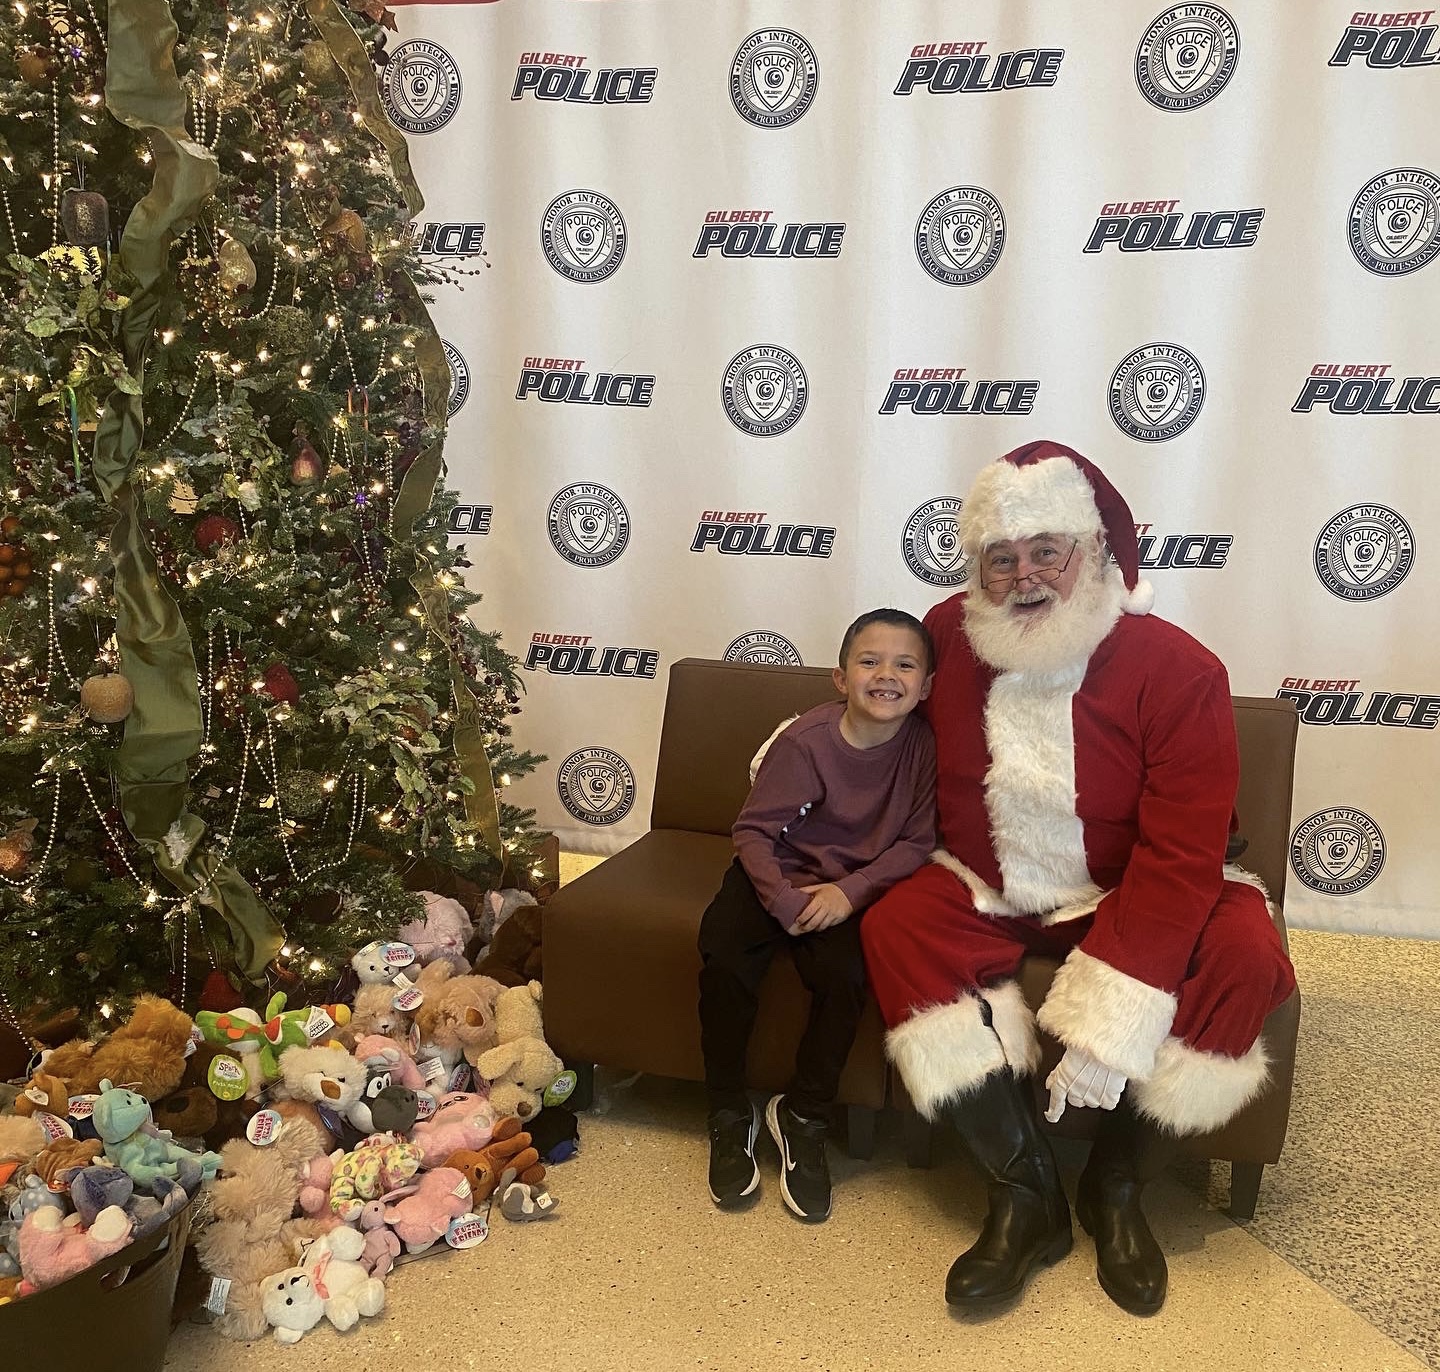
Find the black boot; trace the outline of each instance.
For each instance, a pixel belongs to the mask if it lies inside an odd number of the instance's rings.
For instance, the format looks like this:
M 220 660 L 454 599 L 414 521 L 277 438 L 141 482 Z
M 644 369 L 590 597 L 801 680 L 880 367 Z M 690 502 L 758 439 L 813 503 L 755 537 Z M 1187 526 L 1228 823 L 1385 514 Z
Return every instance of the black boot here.
M 1065 1256 L 1073 1246 L 1069 1210 L 1050 1145 L 1039 1129 L 1033 1097 L 1027 1080 L 1016 1078 L 1008 1068 L 990 1073 L 977 1090 L 946 1110 L 946 1118 L 956 1127 L 977 1166 L 988 1180 L 989 1210 L 977 1242 L 953 1263 L 946 1280 L 946 1301 L 959 1306 L 995 1301 L 1018 1295 L 1035 1266 L 1053 1263 Z
M 1139 1204 L 1144 1186 L 1164 1169 L 1175 1153 L 1176 1137 L 1135 1113 L 1127 1094 L 1102 1124 L 1077 1190 L 1076 1214 L 1086 1232 L 1095 1237 L 1098 1282 L 1114 1302 L 1132 1314 L 1147 1315 L 1157 1312 L 1165 1301 L 1168 1277 L 1164 1255 L 1150 1229 Z

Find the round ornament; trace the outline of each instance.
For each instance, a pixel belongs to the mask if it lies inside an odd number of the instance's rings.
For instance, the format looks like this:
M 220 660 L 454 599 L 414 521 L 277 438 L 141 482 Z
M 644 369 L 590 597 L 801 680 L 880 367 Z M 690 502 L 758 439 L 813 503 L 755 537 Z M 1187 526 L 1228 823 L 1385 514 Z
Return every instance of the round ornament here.
M 365 224 L 357 212 L 352 209 L 347 208 L 341 210 L 324 225 L 324 232 L 334 238 L 339 244 L 350 252 L 358 254 L 365 250 L 367 239 Z
M 214 514 L 204 517 L 196 527 L 194 533 L 195 545 L 200 552 L 207 555 L 220 545 L 238 540 L 241 535 L 241 530 L 235 522 L 222 515 Z
M 61 217 L 67 238 L 72 245 L 84 248 L 106 247 L 109 241 L 109 212 L 107 200 L 100 192 L 71 188 L 64 192 L 61 205 Z
M 302 769 L 282 776 L 278 787 L 280 801 L 287 816 L 307 818 L 317 813 L 324 805 L 326 794 L 323 788 L 323 778 L 317 773 Z
M 4 837 L 0 839 L 0 875 L 12 878 L 17 878 L 23 875 L 29 866 L 34 845 L 33 834 L 26 828 L 17 828 Z
M 81 705 L 92 720 L 104 724 L 120 723 L 128 717 L 134 707 L 134 693 L 132 685 L 122 673 L 114 672 L 90 677 L 82 685 L 80 695 Z
M 286 305 L 275 305 L 264 315 L 265 339 L 271 352 L 281 357 L 296 357 L 312 346 L 317 346 L 317 334 L 310 315 L 299 307 Z
M 63 886 L 69 891 L 76 893 L 84 892 L 105 876 L 105 871 L 99 864 L 86 857 L 76 857 L 71 859 L 64 869 L 61 879 Z
M 322 87 L 333 86 L 339 82 L 340 72 L 327 44 L 322 39 L 316 39 L 306 43 L 302 48 L 300 56 L 302 71 L 307 79 Z
M 263 692 L 279 703 L 294 704 L 298 703 L 300 696 L 299 686 L 289 669 L 282 663 L 274 663 L 266 669 L 263 675 Z

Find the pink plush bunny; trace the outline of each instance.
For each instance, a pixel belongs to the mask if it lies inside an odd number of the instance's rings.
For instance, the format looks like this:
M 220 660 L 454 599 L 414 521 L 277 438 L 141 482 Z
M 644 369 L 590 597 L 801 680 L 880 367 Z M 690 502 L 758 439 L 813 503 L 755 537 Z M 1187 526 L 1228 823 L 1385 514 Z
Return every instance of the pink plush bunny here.
M 427 891 L 417 893 L 427 902 L 423 918 L 404 924 L 398 932 L 399 939 L 414 948 L 418 962 L 423 965 L 442 960 L 449 962 L 456 973 L 463 974 L 470 972 L 470 965 L 464 956 L 464 949 L 474 931 L 469 913 L 458 901 Z
M 396 1203 L 385 1205 L 383 1216 L 410 1253 L 422 1252 L 444 1236 L 451 1220 L 470 1211 L 473 1198 L 470 1182 L 457 1168 L 439 1167 L 421 1174 L 418 1186 L 403 1188 L 391 1195 L 400 1197 Z
M 365 1237 L 365 1246 L 358 1260 L 371 1276 L 383 1279 L 387 1276 L 402 1250 L 402 1242 L 386 1221 L 384 1200 L 376 1199 L 364 1205 L 357 1225 Z
M 441 1096 L 435 1115 L 430 1120 L 417 1123 L 410 1140 L 422 1149 L 422 1168 L 438 1167 L 452 1153 L 463 1149 L 478 1150 L 490 1142 L 495 1124 L 494 1116 L 484 1098 L 471 1093 L 457 1092 Z
M 27 1214 L 21 1226 L 18 1239 L 21 1270 L 29 1287 L 39 1290 L 56 1285 L 84 1271 L 95 1263 L 125 1247 L 131 1238 L 132 1224 L 130 1217 L 118 1206 L 107 1207 L 99 1212 L 89 1229 L 82 1228 L 78 1213 L 63 1218 L 60 1210 L 47 1206 Z

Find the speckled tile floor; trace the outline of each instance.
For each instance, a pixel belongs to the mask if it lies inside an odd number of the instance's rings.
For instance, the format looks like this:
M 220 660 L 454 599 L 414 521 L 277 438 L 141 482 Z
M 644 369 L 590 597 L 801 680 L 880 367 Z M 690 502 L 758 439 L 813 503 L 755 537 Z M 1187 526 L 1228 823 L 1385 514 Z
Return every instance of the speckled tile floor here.
M 1440 1329 L 1431 1276 L 1440 1266 L 1440 1237 L 1430 1205 L 1437 1177 L 1427 1105 L 1436 1098 L 1436 1015 L 1430 1008 L 1440 964 L 1440 946 L 1297 933 L 1293 946 L 1307 1000 L 1290 1145 L 1282 1164 L 1268 1171 L 1256 1222 L 1240 1228 L 1195 1191 L 1208 1183 L 1203 1166 L 1155 1184 L 1147 1206 L 1171 1266 L 1171 1295 L 1161 1314 L 1142 1322 L 1116 1309 L 1094 1283 L 1092 1249 L 1080 1233 L 1071 1257 L 1033 1281 L 1017 1307 L 986 1320 L 955 1317 L 940 1297 L 945 1268 L 972 1237 L 983 1209 L 983 1189 L 952 1156 L 925 1172 L 905 1167 L 895 1119 L 883 1116 L 875 1158 L 864 1163 L 836 1154 L 836 1206 L 829 1223 L 811 1228 L 792 1220 L 779 1200 L 774 1149 L 762 1143 L 766 1178 L 758 1205 L 740 1214 L 718 1213 L 706 1195 L 703 1093 L 693 1084 L 601 1073 L 598 1111 L 582 1116 L 582 1153 L 552 1174 L 560 1206 L 546 1222 L 516 1226 L 496 1216 L 489 1239 L 477 1249 L 422 1260 L 392 1277 L 387 1314 L 344 1336 L 317 1329 L 300 1349 L 228 1343 L 203 1326 L 184 1326 L 172 1339 L 167 1369 L 384 1368 L 396 1365 L 557 1370 L 808 1369 L 986 1368 L 1158 1372 L 1197 1368 L 1378 1372 L 1440 1368 Z M 1083 1153 L 1066 1151 L 1061 1160 L 1072 1184 Z

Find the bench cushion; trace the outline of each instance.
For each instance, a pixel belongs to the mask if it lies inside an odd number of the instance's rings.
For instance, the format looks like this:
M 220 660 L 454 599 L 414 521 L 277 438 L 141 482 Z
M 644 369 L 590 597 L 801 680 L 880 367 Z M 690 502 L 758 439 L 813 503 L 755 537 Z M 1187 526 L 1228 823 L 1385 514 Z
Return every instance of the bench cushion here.
M 545 1032 L 554 1050 L 568 1060 L 605 1064 L 690 1080 L 703 1080 L 697 1005 L 700 962 L 696 944 L 700 921 L 734 854 L 728 836 L 658 828 L 560 890 L 544 906 Z M 764 984 L 748 1065 L 749 1085 L 768 1092 L 787 1087 L 810 1001 L 787 955 L 779 954 Z M 872 997 L 841 1080 L 839 1102 L 878 1108 L 884 1103 L 886 1082 L 882 1022 Z

